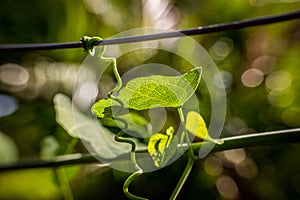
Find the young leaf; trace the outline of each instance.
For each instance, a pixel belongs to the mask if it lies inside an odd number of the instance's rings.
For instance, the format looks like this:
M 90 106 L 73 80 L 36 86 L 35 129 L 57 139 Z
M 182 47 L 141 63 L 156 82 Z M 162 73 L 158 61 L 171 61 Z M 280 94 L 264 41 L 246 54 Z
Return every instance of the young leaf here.
M 111 99 L 101 99 L 92 106 L 91 110 L 97 117 L 101 118 L 108 117 L 112 117 L 112 109 L 111 111 L 112 103 L 115 102 Z
M 201 67 L 198 67 L 180 76 L 166 76 L 156 75 L 145 77 L 136 78 L 128 82 L 126 86 L 120 90 L 118 98 L 120 100 L 124 103 L 124 107 L 130 108 L 138 110 L 143 110 L 158 107 L 179 107 L 191 97 L 198 86 L 201 78 Z
M 151 124 L 144 118 L 140 115 L 136 113 L 132 112 L 130 112 L 128 113 L 117 117 L 124 120 L 127 122 L 127 131 L 126 132 L 133 136 L 133 134 L 136 134 L 137 137 L 147 138 L 151 136 L 150 135 L 152 128 Z M 102 126 L 109 127 L 124 128 L 124 123 L 117 121 L 119 120 L 115 120 L 112 118 L 105 118 L 101 119 Z
M 166 131 L 167 134 L 165 134 L 157 133 L 151 136 L 148 145 L 148 151 L 153 160 L 155 166 L 157 167 L 161 167 L 165 165 L 172 157 L 176 151 L 177 146 L 178 142 L 177 137 L 173 137 L 173 133 L 174 131 L 173 127 L 169 127 Z
M 217 140 L 213 139 L 209 136 L 207 128 L 205 122 L 200 114 L 194 111 L 189 111 L 191 112 L 188 112 L 186 120 L 186 128 L 190 133 L 194 134 L 198 138 L 206 140 L 211 141 L 218 144 L 222 144 L 224 142 L 221 140 Z
M 113 119 L 112 111 L 111 107 L 114 106 L 119 106 L 117 102 L 111 99 L 101 99 L 96 103 L 92 106 L 91 110 L 97 117 L 101 118 L 101 122 L 103 126 L 110 127 L 115 127 L 120 128 L 125 127 L 123 123 Z M 126 121 L 128 126 L 128 128 L 127 128 L 129 132 L 133 132 L 138 134 L 144 138 L 149 137 L 149 135 L 151 131 L 151 124 L 144 118 L 138 114 L 133 112 L 130 112 L 125 114 L 123 113 L 118 115 L 118 118 L 120 118 Z

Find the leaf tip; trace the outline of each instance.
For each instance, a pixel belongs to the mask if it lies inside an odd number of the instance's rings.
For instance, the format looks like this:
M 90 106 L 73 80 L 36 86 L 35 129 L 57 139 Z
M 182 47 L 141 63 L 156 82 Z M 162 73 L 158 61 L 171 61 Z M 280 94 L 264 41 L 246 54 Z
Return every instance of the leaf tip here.
M 224 142 L 224 140 L 220 139 L 213 139 L 212 142 L 217 143 L 215 144 L 222 145 Z

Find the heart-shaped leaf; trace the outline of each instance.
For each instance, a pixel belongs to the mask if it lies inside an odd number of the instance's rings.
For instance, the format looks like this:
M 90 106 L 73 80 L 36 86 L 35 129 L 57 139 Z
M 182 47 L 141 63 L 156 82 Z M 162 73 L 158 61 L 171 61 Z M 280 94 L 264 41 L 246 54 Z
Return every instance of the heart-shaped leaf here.
M 166 76 L 156 75 L 145 77 L 136 78 L 128 82 L 126 86 L 120 90 L 118 98 L 123 102 L 125 107 L 140 110 L 148 109 L 156 107 L 179 107 L 191 97 L 198 86 L 201 78 L 201 67 L 192 70 L 180 76 Z

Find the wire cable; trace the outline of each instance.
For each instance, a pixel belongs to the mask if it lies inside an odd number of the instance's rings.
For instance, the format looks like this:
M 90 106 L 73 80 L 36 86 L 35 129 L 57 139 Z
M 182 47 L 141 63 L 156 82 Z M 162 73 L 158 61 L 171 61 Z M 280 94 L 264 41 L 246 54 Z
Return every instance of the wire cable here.
M 227 23 L 217 24 L 206 26 L 189 29 L 152 34 L 137 36 L 118 38 L 109 39 L 95 42 L 94 46 L 101 45 L 111 45 L 129 43 L 170 38 L 188 36 L 198 35 L 211 33 L 232 30 L 268 24 L 286 21 L 300 18 L 300 10 L 296 11 L 277 15 L 268 16 L 240 21 L 236 21 Z M 22 51 L 45 50 L 63 49 L 74 48 L 79 48 L 83 47 L 81 42 L 71 42 L 69 43 L 50 43 L 28 44 L 20 44 L 4 45 L 0 45 L 0 53 L 12 51 Z

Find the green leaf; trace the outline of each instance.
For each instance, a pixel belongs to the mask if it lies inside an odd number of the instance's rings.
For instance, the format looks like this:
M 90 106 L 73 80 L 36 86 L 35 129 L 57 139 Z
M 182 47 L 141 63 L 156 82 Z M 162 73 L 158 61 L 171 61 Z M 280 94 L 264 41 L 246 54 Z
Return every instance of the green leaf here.
M 70 136 L 75 138 L 79 138 L 76 128 L 76 126 L 72 112 L 72 106 L 70 98 L 62 94 L 56 94 L 53 99 L 56 116 L 56 119 L 57 123 L 61 125 L 61 126 Z
M 126 121 L 127 123 L 127 130 L 129 130 L 125 132 L 131 133 L 133 132 L 139 135 L 139 137 L 146 138 L 150 137 L 151 132 L 152 128 L 151 124 L 144 118 L 140 115 L 136 113 L 132 112 L 117 117 L 120 118 Z M 101 119 L 102 126 L 109 127 L 124 128 L 124 123 L 117 121 L 119 120 L 115 120 L 112 118 L 105 118 Z
M 111 109 L 113 100 L 111 99 L 101 99 L 92 106 L 91 110 L 97 117 L 101 118 L 108 117 L 112 117 L 112 111 Z
M 111 99 L 101 99 L 96 103 L 92 106 L 91 110 L 97 117 L 102 118 L 101 121 L 102 125 L 108 127 L 112 127 L 123 128 L 124 124 L 123 123 L 113 119 L 112 116 L 113 118 L 111 107 L 118 104 L 118 103 L 114 101 Z M 133 112 L 130 112 L 125 114 L 123 113 L 118 115 L 118 118 L 120 118 L 126 121 L 128 126 L 128 131 L 137 133 L 143 137 L 144 138 L 149 137 L 151 126 L 151 124 L 144 118 L 138 114 Z
M 157 133 L 151 136 L 148 145 L 148 151 L 153 160 L 155 166 L 157 167 L 161 167 L 167 164 L 167 163 L 172 157 L 175 153 L 177 148 L 178 141 L 176 135 L 174 138 L 173 135 L 174 130 L 173 127 L 169 127 L 166 131 L 166 134 Z
M 201 78 L 201 67 L 198 67 L 180 76 L 166 76 L 156 75 L 145 77 L 136 78 L 128 82 L 126 86 L 120 90 L 118 98 L 120 100 L 124 103 L 124 107 L 130 108 L 138 110 L 143 110 L 158 107 L 179 107 L 183 105 L 193 94 L 198 86 Z
M 209 136 L 207 127 L 206 126 L 205 122 L 200 114 L 194 111 L 189 111 L 186 118 L 186 129 L 191 133 L 197 137 L 201 139 L 211 141 L 218 144 L 223 144 L 223 141 L 221 140 L 217 140 L 213 139 Z
M 97 120 L 91 118 L 85 115 L 81 112 L 74 106 L 72 111 L 72 106 L 70 98 L 62 94 L 57 94 L 54 98 L 55 109 L 56 113 L 56 119 L 59 124 L 63 127 L 70 136 L 78 138 L 78 132 L 80 132 L 80 138 L 88 143 L 99 157 L 107 159 L 112 159 L 124 154 L 129 153 L 131 149 L 131 145 L 123 143 L 116 142 L 114 139 L 114 134 L 107 129 L 100 125 Z M 140 148 L 143 145 L 135 141 Z M 76 124 L 75 121 L 74 116 L 76 116 Z

